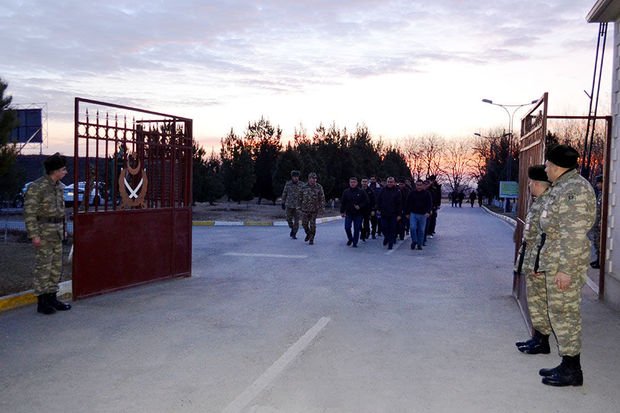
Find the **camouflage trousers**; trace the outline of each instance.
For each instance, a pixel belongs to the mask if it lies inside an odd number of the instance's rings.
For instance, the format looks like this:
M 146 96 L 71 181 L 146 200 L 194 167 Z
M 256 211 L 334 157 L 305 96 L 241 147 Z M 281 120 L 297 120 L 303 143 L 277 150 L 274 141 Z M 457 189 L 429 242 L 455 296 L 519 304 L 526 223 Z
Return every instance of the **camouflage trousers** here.
M 318 213 L 316 212 L 312 212 L 302 211 L 302 226 L 306 234 L 309 238 L 309 240 L 314 240 L 316 232 L 316 220 Z
M 41 243 L 40 247 L 36 248 L 35 257 L 35 268 L 33 274 L 33 284 L 35 296 L 48 293 L 56 293 L 58 290 L 58 284 L 60 281 L 62 269 L 62 241 L 60 236 L 57 231 L 45 233 L 41 236 Z
M 552 331 L 548 315 L 547 298 L 545 274 L 534 275 L 534 273 L 531 273 L 526 276 L 526 285 L 527 303 L 532 324 L 536 330 L 545 335 L 550 335 Z
M 573 279 L 568 289 L 563 291 L 559 290 L 556 285 L 554 276 L 546 276 L 547 300 L 549 320 L 553 331 L 556 337 L 560 356 L 574 356 L 581 353 L 581 335 L 582 331 L 581 308 L 581 291 L 585 278 L 585 274 L 583 274 L 577 279 Z
M 291 208 L 287 207 L 286 210 L 286 218 L 289 228 L 296 234 L 299 228 L 300 212 L 298 208 Z

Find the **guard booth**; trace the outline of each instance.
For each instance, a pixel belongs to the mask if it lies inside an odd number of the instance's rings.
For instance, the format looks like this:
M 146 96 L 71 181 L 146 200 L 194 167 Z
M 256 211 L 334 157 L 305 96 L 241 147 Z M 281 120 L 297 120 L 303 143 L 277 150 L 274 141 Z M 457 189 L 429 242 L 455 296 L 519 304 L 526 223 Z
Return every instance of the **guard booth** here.
M 531 203 L 531 197 L 528 186 L 528 167 L 538 164 L 543 164 L 545 160 L 546 142 L 548 127 L 548 121 L 561 120 L 571 120 L 592 121 L 597 119 L 605 121 L 605 130 L 603 156 L 602 162 L 604 179 L 602 192 L 601 231 L 599 248 L 601 256 L 601 262 L 605 262 L 607 231 L 607 222 L 609 175 L 609 156 L 611 148 L 611 116 L 556 116 L 548 115 L 548 92 L 544 94 L 521 120 L 521 136 L 519 140 L 519 194 L 517 208 L 517 223 L 514 236 L 515 244 L 514 258 L 516 259 L 521 245 L 527 212 Z M 527 305 L 525 274 L 515 274 L 513 278 L 513 295 L 517 300 L 526 324 L 531 329 L 531 322 Z M 601 266 L 593 282 L 590 278 L 588 284 L 602 299 L 604 288 L 604 265 Z M 580 156 L 584 154 L 580 151 Z
M 86 99 L 75 98 L 75 118 L 73 187 L 65 188 L 73 193 L 74 245 L 72 267 L 73 276 L 72 285 L 74 300 L 154 281 L 176 277 L 188 277 L 191 273 L 191 231 L 192 119 Z

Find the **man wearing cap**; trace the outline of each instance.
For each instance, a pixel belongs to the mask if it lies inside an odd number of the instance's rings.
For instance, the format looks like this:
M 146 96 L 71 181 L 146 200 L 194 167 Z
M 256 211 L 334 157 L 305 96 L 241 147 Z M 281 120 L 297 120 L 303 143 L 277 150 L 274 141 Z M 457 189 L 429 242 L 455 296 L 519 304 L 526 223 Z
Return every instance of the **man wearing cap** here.
M 533 200 L 527 213 L 521 246 L 516 265 L 515 272 L 524 275 L 526 280 L 527 303 L 535 335 L 528 340 L 515 343 L 519 351 L 528 354 L 550 354 L 549 338 L 551 327 L 548 316 L 546 293 L 545 275 L 534 271 L 537 254 L 541 243 L 541 232 L 538 224 L 550 185 L 545 169 L 545 165 L 535 165 L 528 168 L 528 187 Z
M 308 181 L 301 191 L 301 197 L 302 225 L 306 234 L 305 241 L 312 245 L 313 245 L 316 232 L 316 219 L 318 214 L 324 210 L 325 202 L 325 198 L 323 188 L 317 181 L 317 177 L 316 173 L 312 172 L 308 176 Z
M 585 282 L 590 254 L 590 243 L 586 235 L 594 223 L 596 204 L 595 194 L 589 182 L 578 174 L 576 169 L 579 153 L 568 145 L 556 145 L 548 149 L 546 156 L 545 171 L 552 185 L 544 203 L 539 222 L 541 234 L 541 246 L 535 272 L 545 273 L 548 313 L 550 324 L 557 341 L 559 353 L 562 358 L 561 364 L 554 368 L 546 368 L 539 371 L 543 384 L 555 386 L 582 386 L 583 376 L 580 363 L 581 341 L 581 289 Z
M 64 220 L 65 216 L 62 179 L 67 175 L 66 161 L 64 157 L 57 153 L 45 159 L 44 164 L 46 175 L 34 181 L 29 187 L 25 196 L 24 209 L 24 218 L 28 236 L 35 248 L 34 292 L 38 299 L 37 312 L 45 314 L 52 314 L 56 312 L 69 310 L 71 306 L 58 300 L 57 295 L 62 268 L 62 240 L 64 236 Z
M 291 239 L 296 239 L 296 234 L 299 227 L 300 205 L 300 195 L 303 184 L 299 180 L 300 172 L 294 169 L 291 173 L 291 180 L 286 182 L 282 195 L 282 208 L 286 210 L 286 218 L 288 225 L 291 230 L 290 235 Z

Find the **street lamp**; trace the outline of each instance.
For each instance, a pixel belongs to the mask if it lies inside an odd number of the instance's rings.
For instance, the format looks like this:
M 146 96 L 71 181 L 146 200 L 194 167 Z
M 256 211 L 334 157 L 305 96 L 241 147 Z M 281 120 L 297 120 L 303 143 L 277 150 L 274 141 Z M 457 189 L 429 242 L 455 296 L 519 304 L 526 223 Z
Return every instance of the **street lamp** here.
M 482 102 L 501 107 L 501 108 L 505 110 L 508 116 L 509 120 L 509 126 L 508 130 L 509 138 L 508 150 L 507 169 L 506 180 L 510 181 L 512 177 L 512 152 L 513 130 L 514 116 L 517 111 L 521 108 L 538 102 L 538 100 L 533 100 L 530 102 L 522 104 L 502 104 L 496 103 L 489 99 L 482 99 Z

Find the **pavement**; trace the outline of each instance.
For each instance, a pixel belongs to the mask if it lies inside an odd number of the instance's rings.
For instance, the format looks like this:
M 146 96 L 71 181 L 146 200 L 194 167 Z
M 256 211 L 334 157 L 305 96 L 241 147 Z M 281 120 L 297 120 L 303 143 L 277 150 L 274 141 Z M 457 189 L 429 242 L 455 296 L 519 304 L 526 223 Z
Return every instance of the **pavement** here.
M 541 385 L 538 369 L 559 364 L 558 354 L 529 356 L 518 352 L 513 343 L 529 335 L 517 304 L 512 295 L 512 226 L 478 208 L 442 207 L 436 235 L 423 251 L 411 251 L 407 239 L 390 251 L 381 245 L 381 238 L 362 243 L 356 249 L 347 247 L 341 221 L 320 224 L 314 246 L 288 237 L 288 228 L 242 226 L 193 228 L 193 277 L 159 282 L 74 302 L 73 310 L 44 317 L 28 306 L 0 313 L 0 412 L 260 412 L 616 412 L 619 404 L 620 360 L 615 352 L 620 338 L 620 314 L 603 304 L 587 286 L 583 292 L 583 387 L 555 388 Z

